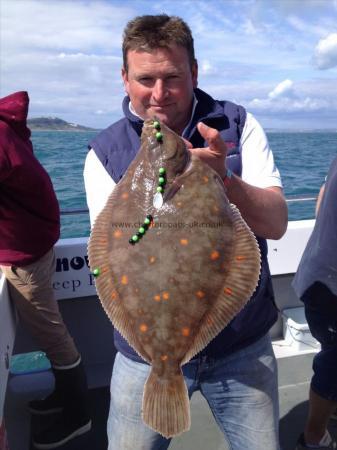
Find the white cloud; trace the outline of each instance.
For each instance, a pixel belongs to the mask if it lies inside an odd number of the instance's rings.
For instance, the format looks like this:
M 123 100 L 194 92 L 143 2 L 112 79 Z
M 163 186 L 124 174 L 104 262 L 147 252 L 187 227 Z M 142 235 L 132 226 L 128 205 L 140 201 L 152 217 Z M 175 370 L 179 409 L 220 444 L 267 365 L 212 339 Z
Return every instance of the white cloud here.
M 321 71 L 319 83 L 310 61 L 315 46 L 320 38 L 315 55 L 315 66 L 322 69 L 336 66 L 335 45 L 328 42 L 326 36 L 336 36 L 337 11 L 336 0 L 315 1 L 307 0 L 305 9 L 302 0 L 244 0 L 180 0 L 180 9 L 177 13 L 175 1 L 150 2 L 145 0 L 1 0 L 1 39 L 0 95 L 6 95 L 16 90 L 28 90 L 31 98 L 30 115 L 56 115 L 72 122 L 100 127 L 108 125 L 121 116 L 121 103 L 124 93 L 120 75 L 122 31 L 127 21 L 137 15 L 165 13 L 181 15 L 191 27 L 195 41 L 196 55 L 199 62 L 199 86 L 217 98 L 237 101 L 255 113 L 277 118 L 292 116 L 298 110 L 304 118 L 309 112 L 320 111 L 317 116 L 320 121 L 323 109 L 335 122 L 337 108 L 336 89 L 337 81 L 333 71 Z
M 213 66 L 209 60 L 205 59 L 204 59 L 200 61 L 198 65 L 199 67 L 199 74 L 202 75 L 209 75 L 216 74 L 218 73 L 218 69 L 214 66 Z
M 101 1 L 93 1 L 89 2 L 82 0 L 73 1 L 69 0 L 62 1 L 46 0 L 4 0 L 2 8 L 2 51 L 6 53 L 13 50 L 33 48 L 37 51 L 46 50 L 74 50 L 87 52 L 99 47 L 101 51 L 111 51 L 111 48 L 120 48 L 122 28 L 130 14 L 130 8 L 117 6 L 110 3 Z
M 296 30 L 307 35 L 310 34 L 317 36 L 322 36 L 326 31 L 324 24 L 320 25 L 315 24 L 317 23 L 312 24 L 310 20 L 306 20 L 302 18 L 297 17 L 299 16 L 290 15 L 287 19 L 288 23 Z
M 254 24 L 250 18 L 248 19 L 246 19 L 243 25 L 243 29 L 245 33 L 245 34 L 250 35 L 254 35 L 258 34 L 258 31 L 255 24 Z
M 122 29 L 135 11 L 127 5 L 117 5 L 112 2 L 102 1 L 72 0 L 1 0 L 1 53 L 0 84 L 1 94 L 6 95 L 17 90 L 28 90 L 31 99 L 30 108 L 30 116 L 51 115 L 58 116 L 70 121 L 86 125 L 99 126 L 107 124 L 113 120 L 111 116 L 121 114 L 121 101 L 124 92 L 120 78 L 120 69 L 122 64 L 121 49 Z M 101 114 L 96 114 L 96 110 L 101 110 Z
M 313 60 L 316 67 L 321 70 L 329 69 L 337 66 L 337 33 L 330 33 L 327 37 L 320 40 L 316 46 Z
M 246 107 L 256 114 L 266 114 L 279 116 L 281 118 L 284 114 L 295 117 L 301 112 L 303 120 L 314 113 L 325 111 L 335 111 L 331 114 L 336 116 L 337 108 L 337 99 L 329 94 L 329 92 L 325 92 L 325 88 L 324 84 L 316 83 L 316 88 L 314 82 L 304 83 L 300 85 L 294 84 L 292 80 L 287 79 L 280 83 L 266 96 L 256 97 L 246 102 Z M 333 80 L 330 87 L 333 89 Z
M 280 83 L 270 92 L 269 92 L 268 96 L 270 99 L 274 99 L 280 97 L 293 97 L 294 95 L 293 87 L 293 83 L 291 80 L 287 79 Z
M 280 99 L 276 102 L 270 100 L 266 98 L 264 99 L 253 99 L 248 105 L 252 110 L 257 111 L 266 111 L 270 113 L 295 113 L 300 112 L 307 113 L 316 112 L 326 108 L 329 106 L 329 101 L 322 99 L 318 99 L 307 97 L 302 99 L 294 100 L 288 98 L 284 98 Z

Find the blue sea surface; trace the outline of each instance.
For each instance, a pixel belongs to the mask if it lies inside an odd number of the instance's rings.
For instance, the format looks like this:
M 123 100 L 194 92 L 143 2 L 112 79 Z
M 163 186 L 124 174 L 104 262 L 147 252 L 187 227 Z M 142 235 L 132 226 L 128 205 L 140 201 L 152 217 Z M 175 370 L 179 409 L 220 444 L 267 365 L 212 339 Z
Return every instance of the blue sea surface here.
M 279 132 L 267 133 L 268 139 L 273 152 L 276 164 L 281 174 L 284 191 L 287 198 L 294 196 L 312 196 L 317 197 L 320 187 L 324 182 L 330 165 L 332 161 L 337 155 L 337 132 L 325 132 Z M 289 220 L 294 220 L 313 219 L 315 214 L 315 201 L 288 202 Z
M 35 154 L 50 176 L 59 202 L 61 211 L 87 209 L 83 177 L 83 171 L 85 158 L 88 151 L 88 144 L 98 132 L 46 131 L 33 131 L 32 136 L 32 140 Z M 65 215 L 61 213 L 61 238 L 78 237 L 89 236 L 90 228 L 89 216 L 87 212 L 83 214 Z
M 277 165 L 280 170 L 286 196 L 303 195 L 317 196 L 320 188 L 324 180 L 331 162 L 337 154 L 337 133 L 331 132 L 268 132 L 267 136 Z M 89 142 L 98 132 L 33 131 L 32 138 L 35 154 L 50 175 L 59 201 L 61 210 L 78 209 L 87 209 L 83 178 L 83 168 Z M 88 236 L 90 228 L 88 212 L 83 214 L 67 215 L 61 215 L 61 238 Z M 314 218 L 315 202 L 311 201 L 288 203 L 289 211 L 289 220 L 298 220 Z

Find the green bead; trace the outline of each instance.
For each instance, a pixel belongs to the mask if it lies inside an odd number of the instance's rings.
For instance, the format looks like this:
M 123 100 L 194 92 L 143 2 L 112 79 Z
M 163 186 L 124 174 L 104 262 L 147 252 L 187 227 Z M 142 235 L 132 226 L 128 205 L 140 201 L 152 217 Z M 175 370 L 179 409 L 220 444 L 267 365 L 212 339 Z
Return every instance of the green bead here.
M 160 193 L 164 192 L 163 191 L 163 187 L 159 186 L 157 188 L 157 192 Z
M 160 123 L 158 121 L 154 121 L 153 125 L 155 129 L 160 130 L 161 128 Z
M 146 225 L 150 225 L 151 221 L 149 218 L 145 218 L 144 223 Z
M 160 175 L 164 175 L 166 172 L 165 168 L 159 168 L 159 173 Z
M 98 277 L 100 274 L 101 273 L 99 268 L 95 268 L 93 271 L 93 273 L 94 277 Z
M 135 242 L 137 242 L 139 239 L 140 238 L 136 235 L 133 235 L 131 239 Z
M 158 181 L 160 185 L 166 184 L 165 183 L 165 178 L 163 177 L 159 177 Z
M 145 229 L 142 227 L 141 226 L 138 230 L 140 234 L 144 234 L 145 233 Z
M 163 137 L 163 134 L 161 132 L 157 132 L 155 135 L 155 136 L 157 140 L 158 141 L 162 141 Z

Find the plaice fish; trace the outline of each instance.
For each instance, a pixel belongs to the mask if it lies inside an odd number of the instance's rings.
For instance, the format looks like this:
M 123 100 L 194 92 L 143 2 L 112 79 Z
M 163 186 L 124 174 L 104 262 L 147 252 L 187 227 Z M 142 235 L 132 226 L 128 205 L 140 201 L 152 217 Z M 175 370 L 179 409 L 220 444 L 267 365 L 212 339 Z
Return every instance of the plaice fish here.
M 260 271 L 260 252 L 255 238 L 235 206 L 229 203 L 222 180 L 214 170 L 188 151 L 183 140 L 169 128 L 155 120 L 145 120 L 142 132 L 140 149 L 124 176 L 114 189 L 93 227 L 88 246 L 90 266 L 96 277 L 97 291 L 103 307 L 113 324 L 141 357 L 151 365 L 151 371 L 144 387 L 142 413 L 144 423 L 167 438 L 190 429 L 190 408 L 188 394 L 181 367 L 206 346 L 235 316 L 244 306 L 256 288 Z

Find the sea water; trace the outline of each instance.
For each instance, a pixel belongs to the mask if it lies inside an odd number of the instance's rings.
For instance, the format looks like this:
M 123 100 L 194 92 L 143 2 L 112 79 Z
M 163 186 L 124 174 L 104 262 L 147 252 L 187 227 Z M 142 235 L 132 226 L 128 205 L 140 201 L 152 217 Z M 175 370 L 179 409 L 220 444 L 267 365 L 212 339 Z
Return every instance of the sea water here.
M 282 132 L 267 132 L 269 142 L 274 154 L 275 161 L 281 173 L 285 193 L 286 197 L 303 195 L 316 197 L 324 180 L 331 162 L 337 154 L 337 132 Z M 66 211 L 73 209 L 87 209 L 83 178 L 83 170 L 85 158 L 88 150 L 88 144 L 98 132 L 40 131 L 33 131 L 32 138 L 35 154 L 50 175 L 59 201 L 61 210 Z M 61 214 L 61 238 L 88 236 L 90 228 L 88 212 L 71 215 Z M 289 220 L 314 219 L 315 201 L 304 201 L 288 203 L 289 213 Z

